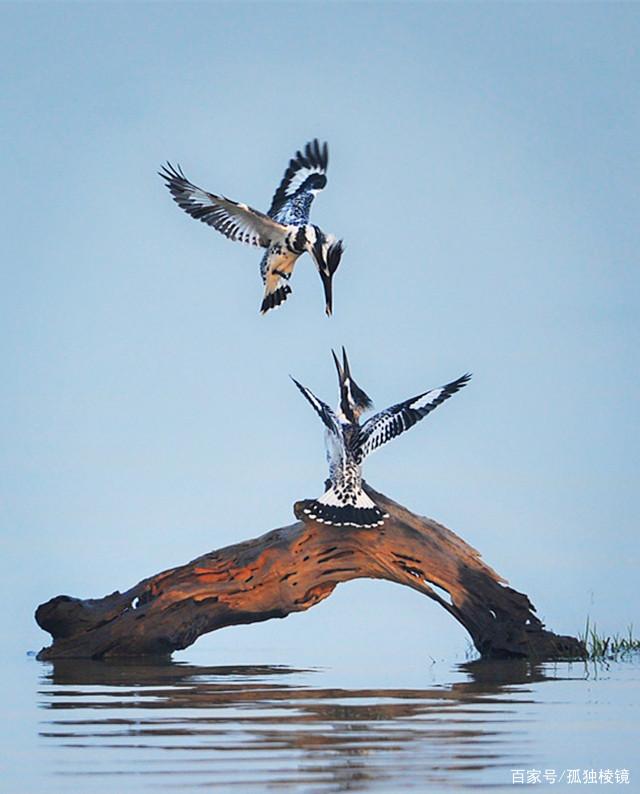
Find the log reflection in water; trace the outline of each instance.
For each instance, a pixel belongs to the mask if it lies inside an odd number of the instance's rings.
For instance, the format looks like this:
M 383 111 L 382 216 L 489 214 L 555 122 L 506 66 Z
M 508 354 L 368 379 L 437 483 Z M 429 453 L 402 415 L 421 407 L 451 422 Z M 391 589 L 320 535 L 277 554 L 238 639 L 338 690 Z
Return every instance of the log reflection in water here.
M 341 688 L 321 685 L 325 673 L 279 666 L 204 667 L 177 663 L 121 663 L 64 660 L 52 663 L 42 677 L 41 704 L 47 713 L 39 734 L 66 754 L 65 775 L 143 774 L 157 785 L 167 785 L 179 774 L 181 787 L 191 784 L 254 786 L 296 784 L 354 790 L 397 779 L 443 783 L 453 769 L 458 774 L 503 766 L 501 745 L 514 739 L 513 710 L 527 701 L 526 688 L 512 694 L 511 687 L 546 680 L 543 668 L 521 660 L 470 663 L 460 666 L 467 680 L 431 688 Z M 73 763 L 73 751 L 88 750 L 102 763 L 93 772 Z

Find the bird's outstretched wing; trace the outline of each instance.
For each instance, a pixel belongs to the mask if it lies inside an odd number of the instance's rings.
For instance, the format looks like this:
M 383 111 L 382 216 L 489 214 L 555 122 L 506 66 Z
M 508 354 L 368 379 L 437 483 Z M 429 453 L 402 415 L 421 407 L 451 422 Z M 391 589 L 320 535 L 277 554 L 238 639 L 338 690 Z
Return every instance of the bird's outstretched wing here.
M 304 152 L 298 151 L 290 161 L 283 178 L 273 197 L 271 206 L 268 213 L 272 217 L 277 217 L 295 197 L 305 193 L 309 193 L 309 199 L 312 200 L 314 195 L 311 191 L 317 192 L 323 189 L 327 183 L 326 174 L 328 163 L 328 147 L 326 142 L 320 145 L 319 140 L 315 139 L 305 145 Z
M 370 418 L 360 429 L 353 442 L 353 451 L 358 462 L 362 462 L 370 453 L 411 427 L 468 383 L 471 378 L 471 374 L 465 374 L 456 380 L 442 387 L 434 389 L 392 406 Z
M 263 213 L 244 204 L 205 191 L 189 182 L 179 166 L 175 167 L 168 162 L 159 173 L 178 205 L 192 217 L 211 226 L 232 240 L 260 247 L 267 247 L 273 242 L 283 238 L 286 233 L 286 227 Z
M 296 380 L 292 376 L 292 380 L 314 409 L 325 425 L 330 432 L 339 437 L 341 434 L 338 420 L 333 411 L 327 404 L 317 398 L 310 390 L 303 386 Z

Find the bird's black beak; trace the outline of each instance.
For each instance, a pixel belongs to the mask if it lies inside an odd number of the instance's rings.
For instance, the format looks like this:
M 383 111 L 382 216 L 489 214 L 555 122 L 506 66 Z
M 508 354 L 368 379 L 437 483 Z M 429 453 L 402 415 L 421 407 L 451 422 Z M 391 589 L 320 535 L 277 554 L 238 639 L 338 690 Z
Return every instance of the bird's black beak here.
M 325 295 L 326 315 L 332 316 L 332 279 L 340 263 L 344 248 L 342 240 L 338 240 L 330 245 L 327 250 L 322 262 L 318 262 L 318 268 L 323 285 Z
M 342 348 L 343 360 L 343 369 L 346 377 L 351 378 L 350 368 L 346 352 L 344 345 Z
M 349 395 L 346 386 L 346 374 L 339 361 L 334 351 L 332 349 L 332 354 L 338 375 L 339 379 L 340 403 L 344 415 L 351 421 L 355 421 L 349 399 Z
M 343 345 L 342 350 L 343 361 L 342 366 L 345 380 L 349 380 L 350 386 L 351 396 L 355 404 L 361 411 L 366 410 L 372 407 L 372 402 L 368 395 L 356 384 L 350 371 L 350 367 L 345 347 Z
M 341 366 L 339 361 L 334 351 L 332 349 L 332 353 L 333 359 L 335 364 L 339 379 L 339 383 L 342 384 L 343 378 L 343 374 Z
M 323 271 L 321 269 L 320 274 L 323 285 L 325 298 L 325 311 L 328 317 L 332 317 L 332 274 L 328 275 Z

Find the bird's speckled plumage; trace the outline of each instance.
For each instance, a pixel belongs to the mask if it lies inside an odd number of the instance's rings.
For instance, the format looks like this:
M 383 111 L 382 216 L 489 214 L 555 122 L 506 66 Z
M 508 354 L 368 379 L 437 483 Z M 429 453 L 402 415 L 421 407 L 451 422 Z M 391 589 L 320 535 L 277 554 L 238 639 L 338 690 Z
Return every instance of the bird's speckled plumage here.
M 305 252 L 311 254 L 322 281 L 325 295 L 325 308 L 328 315 L 332 314 L 332 279 L 341 259 L 343 248 L 342 241 L 309 223 L 310 210 L 314 197 L 327 184 L 326 171 L 328 164 L 328 146 L 315 139 L 291 159 L 280 184 L 274 194 L 269 212 L 265 214 L 245 204 L 202 190 L 188 180 L 180 168 L 167 163 L 159 172 L 177 204 L 191 216 L 211 226 L 230 239 L 267 249 L 259 266 L 265 289 L 261 310 L 263 314 L 280 305 L 292 291 L 289 282 L 298 258 Z
M 361 465 L 370 453 L 411 427 L 468 383 L 471 376 L 466 374 L 445 386 L 428 391 L 381 411 L 360 425 L 359 420 L 362 413 L 372 406 L 370 399 L 352 378 L 344 347 L 342 364 L 334 357 L 340 384 L 340 400 L 335 411 L 316 397 L 311 391 L 293 379 L 296 385 L 324 423 L 330 486 L 322 497 L 316 500 L 308 500 L 302 504 L 303 512 L 313 520 L 337 526 L 350 526 L 366 528 L 381 526 L 387 516 L 375 504 L 362 489 Z

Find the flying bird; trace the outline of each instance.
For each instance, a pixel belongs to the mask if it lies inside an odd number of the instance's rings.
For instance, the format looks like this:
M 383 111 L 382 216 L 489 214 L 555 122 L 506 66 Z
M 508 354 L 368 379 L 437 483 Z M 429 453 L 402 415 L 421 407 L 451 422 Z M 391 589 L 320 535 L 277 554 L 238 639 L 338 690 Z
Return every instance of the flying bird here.
M 267 249 L 259 266 L 265 289 L 260 311 L 264 314 L 280 305 L 292 291 L 289 282 L 298 259 L 305 251 L 311 255 L 323 283 L 326 315 L 332 315 L 332 279 L 340 263 L 343 251 L 343 242 L 330 234 L 326 234 L 317 226 L 309 223 L 310 208 L 315 196 L 327 184 L 328 147 L 314 139 L 291 159 L 280 184 L 275 192 L 269 211 L 265 214 L 247 205 L 206 191 L 191 183 L 185 176 L 181 168 L 167 163 L 159 173 L 178 205 L 192 217 L 211 226 L 230 239 Z
M 325 438 L 329 475 L 326 492 L 316 500 L 306 500 L 301 503 L 303 512 L 311 519 L 326 524 L 366 528 L 381 527 L 388 515 L 379 509 L 362 488 L 362 463 L 369 454 L 414 425 L 469 382 L 471 375 L 466 374 L 446 385 L 420 394 L 377 413 L 360 425 L 360 416 L 372 406 L 370 398 L 355 382 L 351 373 L 346 352 L 342 347 L 342 363 L 333 355 L 339 379 L 340 395 L 337 408 L 333 410 L 297 381 L 291 378 L 326 426 Z

